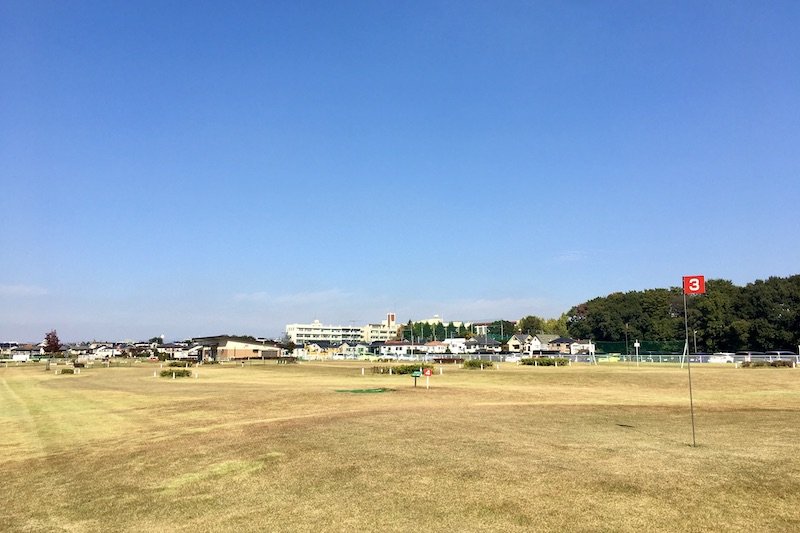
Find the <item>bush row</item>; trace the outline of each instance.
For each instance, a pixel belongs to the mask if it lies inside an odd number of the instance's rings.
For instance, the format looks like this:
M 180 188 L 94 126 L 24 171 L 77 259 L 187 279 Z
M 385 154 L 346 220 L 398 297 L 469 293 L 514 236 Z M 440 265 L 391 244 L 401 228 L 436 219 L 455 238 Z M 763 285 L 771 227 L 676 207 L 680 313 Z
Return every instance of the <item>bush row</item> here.
M 521 360 L 521 364 L 525 365 L 536 366 L 554 366 L 556 365 L 565 366 L 569 364 L 569 360 L 567 358 L 559 357 L 555 358 L 544 357 L 540 358 L 525 358 Z
M 179 377 L 191 377 L 192 371 L 188 369 L 178 369 L 174 370 L 162 370 L 160 374 L 161 377 L 169 377 L 171 378 L 174 374 L 176 378 Z
M 394 374 L 410 374 L 413 372 L 428 368 L 433 369 L 433 365 L 426 363 L 420 363 L 418 364 L 412 364 L 400 365 L 391 367 Z
M 170 361 L 168 364 L 169 367 L 178 367 L 187 368 L 192 365 L 191 364 L 191 363 L 184 361 Z
M 747 368 L 753 368 L 776 367 L 793 367 L 792 361 L 784 360 L 778 360 L 774 361 L 747 361 L 742 363 L 742 367 Z
M 472 359 L 470 360 L 466 360 L 463 364 L 463 368 L 467 369 L 471 369 L 490 368 L 494 365 L 492 361 L 485 361 L 478 359 Z

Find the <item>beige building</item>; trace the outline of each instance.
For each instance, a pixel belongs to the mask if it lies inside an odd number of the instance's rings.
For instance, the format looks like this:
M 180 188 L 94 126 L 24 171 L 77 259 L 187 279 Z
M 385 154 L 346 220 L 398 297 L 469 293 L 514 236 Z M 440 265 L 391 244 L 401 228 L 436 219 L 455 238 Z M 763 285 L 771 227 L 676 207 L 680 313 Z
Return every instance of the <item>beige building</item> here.
M 368 324 L 362 328 L 362 342 L 369 343 L 380 341 L 388 341 L 396 338 L 399 327 L 396 322 L 396 315 L 393 313 L 388 313 L 386 320 L 384 320 L 379 324 Z
M 398 327 L 394 313 L 387 313 L 387 319 L 378 324 L 368 324 L 364 326 L 345 326 L 323 325 L 318 319 L 309 324 L 288 324 L 285 329 L 287 337 L 294 343 L 298 345 L 303 345 L 317 341 L 324 341 L 337 345 L 344 343 L 352 344 L 392 340 L 397 336 Z
M 252 359 L 274 359 L 282 356 L 283 350 L 272 342 L 260 341 L 247 337 L 223 336 L 215 336 L 213 337 L 202 337 L 191 340 L 202 347 L 202 359 L 208 359 L 220 361 Z

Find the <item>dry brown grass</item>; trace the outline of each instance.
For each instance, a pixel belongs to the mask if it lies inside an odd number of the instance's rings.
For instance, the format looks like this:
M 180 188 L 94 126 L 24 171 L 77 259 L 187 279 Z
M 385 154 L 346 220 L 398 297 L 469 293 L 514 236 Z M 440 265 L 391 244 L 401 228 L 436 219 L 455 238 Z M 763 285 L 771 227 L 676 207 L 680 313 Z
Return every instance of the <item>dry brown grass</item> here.
M 86 370 L 76 376 L 55 376 L 36 366 L 0 369 L 0 477 L 2 489 L 0 529 L 15 531 L 409 531 L 520 531 L 543 530 L 598 531 L 800 531 L 800 370 L 693 366 L 698 446 L 692 448 L 685 370 L 666 366 L 537 368 L 502 365 L 500 370 L 471 371 L 446 368 L 444 375 L 431 378 L 433 389 L 413 388 L 410 376 L 360 376 L 361 364 L 338 363 L 241 367 L 202 367 L 199 379 L 174 380 L 151 377 L 156 365 Z M 396 391 L 380 394 L 340 394 L 335 390 L 390 386 Z

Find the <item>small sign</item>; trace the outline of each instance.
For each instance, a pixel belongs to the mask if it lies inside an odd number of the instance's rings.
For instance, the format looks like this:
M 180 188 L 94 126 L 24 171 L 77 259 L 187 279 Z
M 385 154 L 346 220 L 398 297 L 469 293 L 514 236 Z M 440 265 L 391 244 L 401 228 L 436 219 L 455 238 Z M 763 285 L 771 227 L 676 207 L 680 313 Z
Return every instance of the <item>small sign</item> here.
M 421 376 L 422 374 L 418 371 L 414 371 L 411 373 L 412 377 L 417 378 Z
M 704 276 L 700 275 L 693 276 L 683 276 L 683 286 L 684 294 L 690 295 L 693 294 L 705 294 L 705 283 Z
M 432 369 L 430 368 L 425 368 L 423 372 L 424 375 L 428 377 L 432 375 Z

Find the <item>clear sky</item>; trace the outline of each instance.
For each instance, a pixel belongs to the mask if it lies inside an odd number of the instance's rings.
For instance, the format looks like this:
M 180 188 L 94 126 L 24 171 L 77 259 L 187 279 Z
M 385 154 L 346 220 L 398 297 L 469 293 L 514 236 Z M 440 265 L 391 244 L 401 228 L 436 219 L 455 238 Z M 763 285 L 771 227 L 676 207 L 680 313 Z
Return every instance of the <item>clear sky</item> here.
M 515 2 L 511 1 L 329 2 L 83 2 L 3 1 L 0 5 L 0 340 L 38 340 L 55 328 L 62 340 L 179 338 L 226 333 L 278 336 L 289 322 L 368 323 L 394 310 L 401 322 L 439 314 L 446 320 L 517 319 L 530 313 L 551 318 L 588 299 L 613 292 L 678 285 L 686 273 L 742 283 L 800 272 L 800 2 Z

